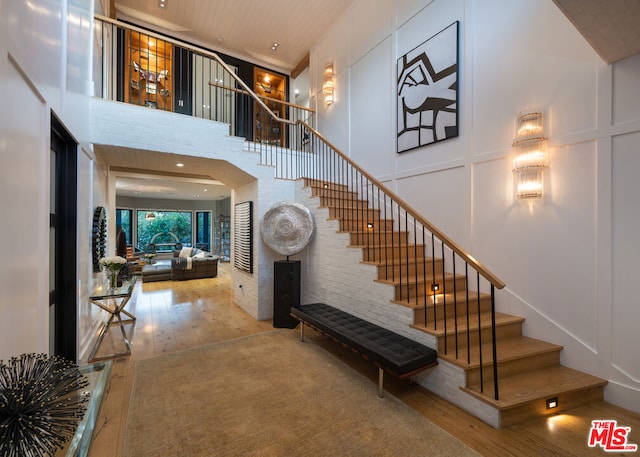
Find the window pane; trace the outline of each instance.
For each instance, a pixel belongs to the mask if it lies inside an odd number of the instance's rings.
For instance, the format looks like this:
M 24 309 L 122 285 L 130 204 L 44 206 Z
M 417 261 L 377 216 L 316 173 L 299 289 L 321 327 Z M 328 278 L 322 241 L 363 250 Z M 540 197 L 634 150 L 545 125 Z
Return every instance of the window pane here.
M 202 249 L 206 251 L 210 251 L 211 233 L 211 214 L 210 210 L 205 212 L 196 212 L 197 225 L 196 228 L 196 244 Z
M 132 245 L 133 236 L 132 235 L 132 227 L 131 223 L 133 210 L 126 209 L 116 208 L 116 226 L 121 225 L 123 230 L 126 235 L 127 245 Z
M 186 211 L 144 210 L 138 210 L 136 215 L 137 223 L 137 233 L 138 247 L 143 250 L 150 243 L 157 245 L 157 252 L 170 251 L 175 248 L 176 243 L 181 243 L 185 246 L 192 246 L 192 211 Z

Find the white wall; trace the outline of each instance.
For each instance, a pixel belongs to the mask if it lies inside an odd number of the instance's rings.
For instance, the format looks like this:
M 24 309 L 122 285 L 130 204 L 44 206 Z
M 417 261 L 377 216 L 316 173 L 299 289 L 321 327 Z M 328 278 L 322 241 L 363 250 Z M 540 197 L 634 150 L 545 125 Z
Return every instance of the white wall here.
M 248 185 L 234 189 L 232 196 L 232 225 L 233 227 L 234 208 L 236 204 L 249 201 L 253 201 L 253 265 L 254 273 L 250 274 L 232 267 L 232 283 L 235 302 L 257 320 L 269 319 L 273 317 L 273 263 L 278 260 L 283 260 L 283 257 L 272 250 L 262 241 L 261 226 L 264 215 L 277 202 L 294 201 L 295 183 L 291 181 L 268 179 L 262 179 Z M 234 240 L 232 235 L 231 254 L 231 264 L 233 267 L 234 251 Z M 297 256 L 292 256 L 290 260 L 296 260 Z
M 320 99 L 323 63 L 336 62 L 336 102 L 329 107 L 319 106 L 319 131 L 383 182 L 482 262 L 508 285 L 497 294 L 497 309 L 526 317 L 525 334 L 564 345 L 562 363 L 610 380 L 604 395 L 611 401 L 640 412 L 640 363 L 635 326 L 640 317 L 633 282 L 639 274 L 637 234 L 640 230 L 640 214 L 635 201 L 640 189 L 635 175 L 640 135 L 640 56 L 607 66 L 551 1 L 451 0 L 375 1 L 357 0 L 310 52 L 312 91 Z M 395 153 L 396 59 L 456 21 L 460 21 L 459 84 L 459 137 L 400 154 Z M 550 165 L 545 174 L 545 197 L 534 201 L 519 201 L 514 197 L 511 159 L 516 116 L 531 110 L 543 110 L 550 149 Z
M 90 55 L 87 44 L 91 42 L 90 26 L 93 13 L 91 0 L 70 0 L 58 2 L 34 0 L 28 2 L 0 1 L 0 97 L 2 101 L 0 112 L 0 152 L 4 165 L 0 171 L 0 207 L 4 216 L 0 236 L 5 242 L 6 261 L 0 265 L 0 360 L 30 352 L 49 352 L 49 161 L 50 116 L 53 111 L 79 143 L 79 224 L 78 253 L 90 252 L 86 217 L 93 206 L 92 160 L 88 140 L 88 90 L 90 75 Z M 86 304 L 90 280 L 87 258 L 79 258 L 78 295 Z

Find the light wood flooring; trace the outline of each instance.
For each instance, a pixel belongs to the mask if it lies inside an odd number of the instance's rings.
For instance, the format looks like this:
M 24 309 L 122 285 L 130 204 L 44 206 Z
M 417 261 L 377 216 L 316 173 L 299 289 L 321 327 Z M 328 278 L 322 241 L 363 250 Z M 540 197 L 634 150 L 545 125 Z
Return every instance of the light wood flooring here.
M 229 263 L 221 263 L 218 278 L 182 281 L 166 281 L 144 284 L 139 281 L 127 309 L 138 317 L 135 325 L 126 327 L 133 332 L 132 355 L 114 359 L 108 388 L 100 410 L 90 451 L 90 457 L 121 457 L 135 360 L 252 334 L 272 330 L 272 321 L 257 321 L 233 303 L 230 286 Z M 500 430 L 494 429 L 446 401 L 418 386 L 386 376 L 384 385 L 388 391 L 484 456 L 546 456 L 637 455 L 633 453 L 614 453 L 586 446 L 591 420 L 600 419 L 616 419 L 619 425 L 631 427 L 628 443 L 640 444 L 640 415 L 603 402 L 575 409 L 564 414 Z M 372 380 L 371 400 L 377 401 L 377 369 L 345 349 L 313 331 L 307 330 L 304 334 Z M 116 349 L 119 335 L 114 327 L 103 343 L 101 351 Z

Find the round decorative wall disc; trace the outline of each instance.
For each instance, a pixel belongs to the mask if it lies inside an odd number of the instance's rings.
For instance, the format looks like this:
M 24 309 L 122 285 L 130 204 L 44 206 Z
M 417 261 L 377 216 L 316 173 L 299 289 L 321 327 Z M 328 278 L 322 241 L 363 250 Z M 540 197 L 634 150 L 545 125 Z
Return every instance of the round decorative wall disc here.
M 264 242 L 273 250 L 282 255 L 289 256 L 297 254 L 304 249 L 312 237 L 314 229 L 313 219 L 309 210 L 304 206 L 295 202 L 280 202 L 272 206 L 264 215 L 261 226 L 261 231 Z

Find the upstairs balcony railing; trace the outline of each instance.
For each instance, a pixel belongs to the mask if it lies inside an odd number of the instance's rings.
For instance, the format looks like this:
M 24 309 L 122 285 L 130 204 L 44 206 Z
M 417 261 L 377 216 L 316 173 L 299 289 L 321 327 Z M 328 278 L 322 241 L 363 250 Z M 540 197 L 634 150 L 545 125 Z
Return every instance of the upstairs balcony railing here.
M 94 95 L 103 98 L 192 116 L 228 124 L 230 129 L 230 135 L 242 137 L 250 141 L 253 149 L 269 154 L 276 148 L 285 149 L 299 141 L 296 137 L 300 132 L 296 125 L 298 120 L 312 126 L 316 123 L 313 109 L 287 102 L 287 92 L 281 87 L 272 87 L 260 81 L 262 95 L 258 95 L 247 81 L 243 81 L 238 75 L 238 69 L 227 64 L 216 53 L 141 28 L 102 16 L 96 16 L 94 24 Z
M 385 280 L 393 284 L 396 290 L 395 301 L 422 309 L 420 325 L 440 333 L 442 346 L 437 349 L 471 365 L 472 346 L 478 345 L 480 390 L 484 392 L 485 382 L 493 382 L 493 398 L 499 400 L 496 328 L 495 290 L 505 287 L 503 282 L 402 199 L 335 147 L 314 128 L 314 112 L 310 109 L 259 96 L 217 54 L 99 16 L 96 20 L 96 43 L 99 48 L 96 72 L 104 76 L 96 84 L 96 95 L 113 100 L 142 104 L 158 109 L 166 109 L 230 124 L 230 134 L 247 138 L 248 149 L 260 152 L 260 163 L 274 167 L 276 177 L 284 179 L 306 179 L 326 187 L 325 197 L 333 202 L 335 216 L 341 220 L 341 230 L 352 232 L 353 244 L 378 247 L 364 250 L 364 261 L 375 264 Z M 144 41 L 163 40 L 171 46 L 174 73 L 167 72 L 149 52 L 145 68 L 134 66 L 135 58 L 125 45 L 134 47 L 135 36 Z M 186 80 L 173 85 L 177 100 L 168 105 L 171 94 L 162 82 L 171 77 L 180 79 L 183 72 Z M 487 365 L 493 366 L 490 374 L 482 372 Z M 490 354 L 490 360 L 485 360 L 485 354 Z

